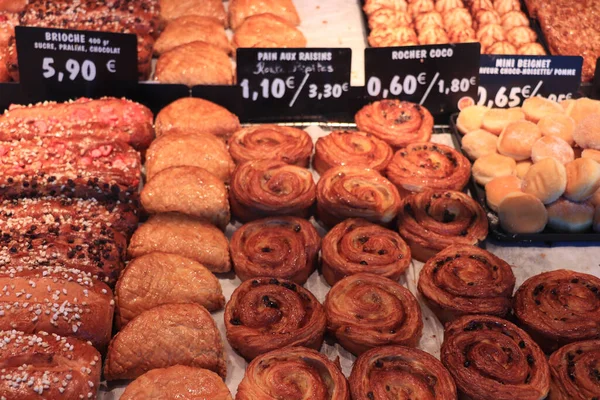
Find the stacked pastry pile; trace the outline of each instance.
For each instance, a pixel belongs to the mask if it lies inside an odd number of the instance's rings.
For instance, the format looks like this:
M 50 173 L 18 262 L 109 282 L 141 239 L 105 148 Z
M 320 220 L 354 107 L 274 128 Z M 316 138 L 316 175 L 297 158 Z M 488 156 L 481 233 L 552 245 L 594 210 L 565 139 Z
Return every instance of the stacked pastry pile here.
M 492 110 L 479 106 L 472 106 L 462 111 L 457 121 L 459 129 L 465 135 L 462 140 L 462 148 L 469 157 L 474 160 L 473 177 L 481 185 L 485 185 L 487 205 L 497 213 L 502 227 L 509 233 L 538 233 L 547 227 L 560 232 L 581 232 L 591 230 L 600 230 L 600 211 L 597 207 L 600 203 L 600 137 L 597 129 L 600 118 L 600 102 L 588 99 L 568 100 L 559 104 L 540 97 L 526 99 L 522 108 Z
M 138 223 L 138 190 L 141 174 L 140 150 L 144 150 L 153 138 L 152 115 L 144 106 L 127 101 L 107 98 L 99 100 L 82 99 L 66 104 L 47 103 L 31 106 L 13 106 L 0 117 L 0 175 L 2 199 L 0 203 L 0 281 L 0 329 L 3 369 L 0 381 L 0 392 L 5 399 L 62 398 L 93 398 L 100 383 L 101 357 L 111 337 L 114 306 L 112 288 L 123 267 L 127 241 Z
M 519 0 L 468 0 L 464 2 L 460 0 L 390 0 L 366 0 L 364 10 L 368 17 L 370 31 L 369 42 L 372 47 L 401 46 L 471 42 L 481 42 L 481 52 L 492 54 L 511 54 L 544 55 L 545 51 L 537 41 L 537 35 L 529 26 L 529 20 L 522 10 Z

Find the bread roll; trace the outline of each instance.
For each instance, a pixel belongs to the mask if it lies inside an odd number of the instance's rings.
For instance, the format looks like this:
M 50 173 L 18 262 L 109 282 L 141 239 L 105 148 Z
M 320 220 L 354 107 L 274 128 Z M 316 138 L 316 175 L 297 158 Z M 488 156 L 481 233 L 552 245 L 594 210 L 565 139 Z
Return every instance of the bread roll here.
M 542 232 L 546 226 L 548 219 L 547 211 L 543 203 L 536 197 L 532 195 L 521 193 L 513 193 L 506 196 L 502 202 L 498 205 L 498 214 L 501 226 L 506 232 L 517 234 L 525 234 Z
M 566 165 L 567 183 L 564 195 L 567 199 L 579 202 L 590 198 L 600 187 L 600 164 L 589 158 L 580 158 L 567 164 Z
M 523 160 L 525 161 L 521 161 L 517 162 L 516 167 L 516 174 L 519 178 L 523 179 L 525 175 L 533 164 L 534 163 L 530 160 Z
M 485 185 L 494 178 L 499 177 L 516 175 L 516 163 L 514 159 L 498 154 L 491 154 L 477 159 L 473 165 L 472 170 L 472 174 L 477 183 L 481 185 Z
M 574 160 L 575 155 L 572 147 L 565 141 L 559 137 L 555 136 L 546 136 L 537 140 L 532 147 L 531 158 L 535 164 L 545 158 L 553 158 L 563 164 L 566 164 Z
M 224 230 L 230 219 L 229 205 L 226 188 L 223 182 L 203 168 L 187 166 L 181 167 L 171 167 L 160 172 L 147 182 L 142 191 L 140 197 L 142 205 L 147 212 L 151 214 L 174 212 L 199 218 L 210 222 Z
M 573 118 L 576 124 L 579 124 L 582 120 L 586 118 L 592 114 L 600 113 L 600 101 L 587 98 L 580 98 L 580 99 L 568 101 L 566 110 L 566 114 Z
M 498 211 L 498 206 L 507 195 L 517 192 L 517 193 L 521 192 L 521 186 L 522 182 L 521 179 L 515 176 L 506 176 L 502 177 L 498 177 L 493 179 L 485 185 L 486 198 L 486 202 L 491 209 L 496 212 Z
M 583 118 L 577 125 L 573 133 L 574 140 L 577 145 L 583 149 L 591 149 L 600 150 L 600 113 L 595 113 Z
M 568 114 L 569 109 L 573 106 L 576 100 L 574 99 L 567 99 L 560 102 L 559 103 L 565 112 L 566 113 Z
M 477 129 L 466 134 L 462 139 L 462 149 L 472 161 L 484 156 L 497 153 L 497 148 L 498 136 L 481 129 Z
M 551 115 L 559 114 L 563 114 L 564 111 L 560 104 L 548 99 L 541 97 L 537 96 L 535 97 L 531 97 L 525 100 L 522 106 L 522 110 L 525 114 L 525 118 L 530 121 L 536 123 L 546 116 Z
M 156 41 L 154 45 L 154 53 L 158 55 L 162 54 L 178 46 L 190 43 L 196 41 L 202 41 L 217 46 L 227 53 L 231 53 L 231 46 L 225 32 L 223 25 L 213 18 L 195 15 L 186 15 L 177 18 L 169 22 Z
M 548 226 L 553 229 L 560 232 L 582 232 L 587 230 L 592 226 L 594 214 L 594 206 L 590 203 L 581 203 L 573 202 L 563 198 L 561 198 L 547 207 L 548 217 Z
M 567 183 L 567 175 L 565 167 L 559 162 L 553 158 L 546 158 L 535 164 L 533 164 L 524 177 L 522 187 L 523 192 L 530 194 L 538 198 L 545 204 L 549 204 L 557 200 L 565 191 Z
M 600 163 L 600 150 L 588 149 L 586 149 L 582 151 L 581 157 L 584 158 L 588 158 Z
M 460 132 L 464 135 L 468 133 L 472 132 L 481 128 L 483 121 L 484 115 L 489 111 L 489 107 L 475 105 L 464 108 L 458 116 L 457 121 L 457 127 Z
M 128 249 L 129 256 L 133 258 L 140 257 L 146 254 L 158 251 L 175 254 L 191 259 L 207 267 L 213 273 L 223 273 L 231 270 L 231 262 L 229 252 L 229 243 L 222 231 L 210 224 L 187 216 L 175 214 L 159 214 L 150 217 L 133 235 Z
M 496 135 L 500 135 L 506 126 L 512 122 L 523 120 L 525 119 L 525 115 L 520 108 L 513 108 L 511 109 L 490 109 L 484 116 L 482 123 L 482 128 Z
M 562 113 L 558 114 L 550 114 L 543 117 L 537 124 L 543 136 L 556 136 L 566 141 L 571 146 L 574 144 L 573 133 L 575 129 L 575 121 L 568 115 Z
M 528 121 L 517 121 L 509 124 L 505 127 L 500 136 L 497 146 L 499 153 L 519 161 L 525 160 L 531 157 L 532 149 L 535 142 L 542 137 L 541 133 L 536 124 Z

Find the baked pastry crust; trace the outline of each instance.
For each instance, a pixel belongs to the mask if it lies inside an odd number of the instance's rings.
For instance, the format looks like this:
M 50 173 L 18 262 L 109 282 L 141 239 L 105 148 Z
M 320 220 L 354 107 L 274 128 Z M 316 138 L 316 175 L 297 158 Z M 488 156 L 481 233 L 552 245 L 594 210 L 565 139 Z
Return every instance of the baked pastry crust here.
M 27 0 L 0 0 L 0 11 L 4 11 L 13 13 L 17 13 L 23 11 L 25 8 L 28 2 Z
M 233 48 L 295 48 L 306 47 L 307 41 L 305 37 L 301 31 L 284 19 L 272 14 L 265 13 L 251 16 L 244 20 L 235 31 L 232 41 Z
M 517 54 L 524 55 L 539 55 L 543 56 L 547 54 L 546 51 L 541 44 L 537 43 L 528 43 L 521 46 L 517 49 Z
M 303 285 L 316 267 L 317 257 L 321 244 L 320 237 L 311 223 L 304 219 L 292 217 L 271 217 L 245 224 L 234 233 L 231 240 L 230 247 L 235 271 L 238 277 L 243 281 L 254 278 L 267 276 L 275 278 L 290 280 Z
M 419 33 L 418 40 L 420 45 L 435 44 L 444 44 L 449 43 L 448 37 L 444 29 L 440 27 L 430 26 Z
M 267 13 L 272 14 L 286 21 L 291 25 L 296 26 L 300 24 L 300 18 L 292 0 L 232 0 L 229 5 L 229 19 L 231 28 L 235 30 L 248 18 L 254 15 Z
M 378 28 L 373 29 L 369 35 L 368 40 L 370 46 L 375 47 L 406 46 L 417 45 L 418 39 L 415 31 L 412 27 L 402 26 Z
M 444 27 L 448 30 L 459 28 L 466 29 L 472 27 L 473 21 L 472 17 L 468 11 L 464 8 L 456 8 L 446 12 L 443 17 L 444 23 Z
M 519 26 L 506 31 L 506 40 L 517 48 L 529 43 L 537 42 L 537 34 L 531 28 L 523 26 Z
M 170 21 L 157 40 L 154 46 L 154 53 L 160 55 L 181 45 L 187 44 L 196 41 L 202 41 L 218 47 L 227 53 L 231 53 L 232 49 L 222 24 L 219 20 L 210 17 L 206 17 L 195 15 L 186 15 L 177 18 Z
M 497 42 L 486 48 L 485 51 L 486 54 L 509 55 L 513 55 L 517 53 L 517 47 L 516 47 L 508 41 L 500 41 L 502 42 Z
M 515 27 L 523 26 L 524 27 L 529 27 L 530 25 L 529 19 L 527 17 L 523 12 L 519 11 L 511 11 L 501 16 L 501 24 L 505 30 L 509 30 Z
M 389 9 L 401 11 L 406 11 L 408 7 L 406 0 L 366 0 L 362 10 L 369 16 L 378 10 L 383 9 Z
M 480 25 L 480 26 L 476 33 L 477 39 L 481 43 L 482 51 L 486 51 L 488 47 L 492 46 L 494 43 L 499 42 L 505 41 L 505 32 L 502 26 L 493 22 L 488 24 Z
M 372 348 L 393 344 L 411 347 L 416 347 L 421 337 L 423 326 L 421 311 L 417 300 L 407 289 L 390 279 L 376 275 L 364 273 L 359 273 L 347 277 L 336 283 L 328 293 L 324 305 L 327 318 L 327 328 L 344 348 L 354 354 L 359 355 Z
M 227 26 L 227 15 L 222 0 L 159 0 L 161 18 L 170 21 L 183 16 L 187 16 L 191 15 L 214 18 L 219 21 L 222 25 Z
M 519 0 L 495 0 L 494 3 L 494 7 L 497 12 L 502 16 L 512 11 L 521 11 L 521 4 Z
M 538 400 L 546 398 L 550 384 L 549 368 L 545 356 L 537 344 L 522 330 L 515 325 L 505 320 L 490 316 L 463 316 L 446 326 L 441 351 L 441 360 L 452 375 L 460 392 L 466 396 L 484 400 L 503 399 L 501 400 L 517 399 Z
M 435 7 L 437 11 L 441 13 L 445 13 L 453 10 L 459 8 L 463 8 L 463 1 L 461 0 L 436 0 Z
M 168 304 L 155 307 L 142 313 L 126 325 L 111 341 L 104 366 L 104 376 L 108 381 L 123 379 L 135 379 L 150 370 L 158 368 L 164 368 L 175 365 L 182 365 L 208 369 L 215 372 L 224 379 L 226 375 L 226 363 L 223 345 L 219 332 L 209 312 L 198 304 L 189 303 L 187 304 Z
M 407 26 L 407 27 L 412 25 L 413 18 L 408 12 L 387 8 L 382 8 L 369 15 L 368 20 L 368 24 L 370 29 L 374 29 L 390 27 Z
M 429 12 L 420 14 L 415 17 L 415 27 L 418 32 L 420 32 L 430 27 L 443 27 L 444 23 L 444 17 L 439 12 L 435 11 L 431 11 Z
M 600 389 L 597 382 L 595 371 L 597 371 L 596 367 L 600 361 L 600 340 L 592 340 L 574 343 L 564 346 L 552 354 L 549 359 L 550 373 L 551 373 L 550 400 L 584 400 L 600 396 Z
M 326 319 L 323 307 L 309 291 L 290 281 L 264 277 L 250 280 L 242 283 L 233 293 L 226 307 L 224 316 L 227 338 L 232 347 L 247 360 L 251 360 L 270 351 L 286 347 L 301 346 L 319 350 L 322 344 L 326 326 Z

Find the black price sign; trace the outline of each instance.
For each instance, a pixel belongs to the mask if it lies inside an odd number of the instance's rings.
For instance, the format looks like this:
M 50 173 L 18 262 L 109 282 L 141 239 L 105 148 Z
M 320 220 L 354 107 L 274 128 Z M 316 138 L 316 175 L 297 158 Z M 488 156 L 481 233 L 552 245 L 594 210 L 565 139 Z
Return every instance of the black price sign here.
M 459 110 L 459 104 L 463 106 L 474 104 L 477 95 L 480 46 L 478 43 L 434 45 L 384 48 L 365 48 L 365 61 L 366 97 L 375 99 L 398 98 L 425 106 L 432 114 L 440 116 L 450 114 Z
M 138 77 L 137 60 L 137 39 L 135 35 L 104 32 L 53 29 L 49 28 L 25 27 L 18 27 L 16 29 L 16 36 L 20 81 L 32 88 L 40 85 L 47 86 L 58 86 L 88 84 L 94 83 L 99 85 L 110 82 L 126 82 L 137 81 Z
M 571 98 L 579 90 L 583 58 L 578 56 L 520 56 L 498 55 L 481 55 L 480 78 L 480 84 L 477 104 L 497 108 L 516 107 L 521 106 L 525 99 L 539 95 L 555 101 L 560 101 Z
M 253 49 L 237 49 L 237 81 L 240 87 L 244 115 L 257 120 L 272 117 L 276 115 L 284 117 L 312 116 L 327 113 L 340 112 L 344 110 L 344 100 L 348 99 L 350 88 L 351 60 L 351 50 L 344 48 L 319 48 Z

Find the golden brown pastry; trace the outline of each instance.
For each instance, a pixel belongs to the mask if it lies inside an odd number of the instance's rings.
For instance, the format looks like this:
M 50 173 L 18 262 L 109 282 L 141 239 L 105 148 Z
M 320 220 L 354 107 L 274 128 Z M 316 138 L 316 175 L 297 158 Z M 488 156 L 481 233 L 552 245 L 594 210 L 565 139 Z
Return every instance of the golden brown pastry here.
M 306 47 L 307 42 L 305 37 L 301 31 L 284 19 L 272 14 L 261 14 L 253 15 L 244 20 L 235 31 L 232 41 L 233 48 L 284 48 L 291 47 L 293 48 Z
M 0 83 L 10 82 L 11 78 L 6 65 L 6 49 L 0 47 Z
M 321 240 L 317 232 L 310 222 L 301 218 L 289 217 L 271 217 L 245 224 L 233 234 L 230 245 L 233 263 L 236 274 L 242 281 L 265 276 L 293 281 L 299 284 L 304 284 L 316 267 L 317 257 L 321 244 Z
M 516 163 L 514 159 L 497 153 L 494 153 L 478 158 L 474 163 L 472 167 L 472 175 L 476 182 L 481 185 L 485 185 L 495 178 L 500 177 L 516 175 Z
M 443 28 L 439 27 L 430 26 L 424 30 L 419 33 L 418 38 L 419 44 L 423 45 L 432 44 L 444 44 L 449 43 L 448 36 Z
M 393 9 L 386 8 L 382 8 L 369 15 L 368 22 L 370 29 L 384 28 L 388 27 L 411 26 L 412 22 L 412 16 L 408 12 L 404 11 L 400 11 Z
M 515 27 L 519 27 L 520 26 L 525 27 L 529 27 L 530 23 L 525 13 L 520 11 L 514 10 L 508 12 L 501 17 L 501 24 L 505 30 L 509 30 Z
M 532 165 L 524 177 L 522 188 L 524 193 L 532 194 L 539 199 L 545 204 L 549 204 L 557 200 L 565 192 L 567 183 L 567 175 L 565 166 L 553 158 L 546 158 Z
M 502 16 L 512 11 L 520 11 L 521 9 L 521 4 L 519 0 L 495 0 L 494 3 L 494 7 L 497 12 Z
M 477 38 L 481 45 L 483 51 L 497 42 L 501 42 L 505 40 L 505 33 L 503 27 L 497 23 L 489 23 L 487 24 L 481 24 L 478 29 L 476 33 Z
M 532 147 L 531 158 L 534 163 L 538 162 L 545 158 L 551 157 L 564 164 L 566 164 L 574 160 L 574 152 L 572 147 L 564 140 L 556 136 L 544 136 L 536 141 Z
M 501 21 L 499 14 L 495 10 L 491 9 L 481 9 L 474 13 L 475 26 L 480 28 L 486 25 L 491 24 L 500 25 Z
M 373 169 L 379 172 L 383 171 L 389 163 L 393 155 L 393 152 L 390 146 L 382 140 L 370 134 L 352 131 L 333 131 L 328 135 L 318 139 L 315 146 L 315 155 L 313 161 L 313 167 L 320 174 L 333 167 L 346 165 L 357 166 L 363 166 L 366 168 Z
M 471 16 L 469 12 L 464 8 L 455 8 L 446 12 L 445 12 L 443 17 L 444 21 L 444 27 L 449 30 L 455 27 L 462 29 L 471 28 L 473 21 Z
M 1 52 L 3 56 L 7 56 L 9 49 L 9 42 L 15 34 L 15 26 L 19 26 L 19 15 L 15 12 L 5 12 L 0 7 L 0 46 Z M 3 67 L 6 68 L 6 65 Z
M 485 54 L 507 55 L 516 54 L 517 52 L 517 48 L 507 41 L 500 41 L 502 42 L 497 42 L 489 46 L 484 50 Z
M 595 209 L 591 203 L 587 202 L 574 202 L 564 198 L 561 198 L 547 206 L 548 218 L 548 226 L 558 232 L 583 232 L 588 230 L 592 227 Z
M 167 304 L 158 306 L 142 313 L 126 325 L 111 341 L 104 366 L 104 376 L 107 380 L 134 379 L 153 369 L 181 365 L 208 369 L 217 373 L 224 379 L 226 375 L 226 365 L 224 349 L 220 334 L 209 312 L 199 304 L 189 303 L 187 304 Z
M 571 99 L 562 101 L 560 105 L 564 107 L 566 113 L 575 120 L 576 124 L 579 125 L 586 118 L 594 114 L 600 113 L 600 101 L 587 98 L 583 97 L 576 100 Z
M 600 388 L 596 376 L 597 366 L 600 361 L 600 340 L 591 340 L 574 343 L 564 346 L 552 354 L 549 359 L 549 363 L 551 376 L 551 380 L 549 400 L 584 400 L 600 397 Z
M 548 221 L 548 214 L 546 208 L 540 199 L 533 195 L 524 193 L 514 192 L 506 195 L 502 201 L 498 204 L 498 215 L 501 227 L 507 232 L 517 234 L 523 234 L 538 233 L 544 230 Z
M 208 221 L 224 230 L 230 219 L 229 204 L 227 197 L 227 190 L 223 182 L 203 168 L 188 166 L 168 168 L 159 172 L 150 180 L 146 184 L 141 192 L 140 199 L 143 207 L 149 214 L 155 214 L 173 212 L 191 216 Z
M 353 399 L 382 399 L 389 398 L 392 394 L 400 398 L 413 395 L 415 399 L 450 400 L 457 399 L 456 387 L 450 374 L 444 367 L 439 360 L 424 351 L 403 346 L 385 346 L 369 350 L 364 353 L 355 361 L 349 380 Z
M 210 370 L 180 365 L 164 368 L 160 368 L 152 370 L 142 375 L 132 382 L 128 384 L 119 400 L 154 400 L 170 398 L 181 400 L 205 399 L 218 400 L 233 400 L 228 388 L 219 376 Z
M 437 191 L 430 190 L 408 196 L 403 202 L 403 206 L 398 216 L 398 229 L 400 234 L 410 246 L 413 259 L 425 262 L 440 251 L 452 245 L 476 245 L 487 237 L 488 231 L 488 220 L 485 212 L 477 202 L 464 193 L 455 191 Z
M 224 182 L 228 183 L 235 167 L 234 163 L 225 144 L 222 140 L 211 134 L 203 135 L 168 135 L 160 137 L 151 144 L 146 153 L 146 179 L 150 180 L 158 173 L 168 168 L 184 166 L 191 166 L 203 168 Z
M 303 130 L 291 127 L 272 125 L 259 125 L 246 127 L 235 132 L 228 142 L 231 155 L 236 163 L 240 164 L 246 161 L 262 159 L 276 159 L 292 165 L 307 168 L 313 148 L 312 140 L 308 134 Z
M 498 152 L 501 154 L 519 161 L 525 160 L 531 157 L 533 144 L 542 137 L 542 135 L 537 125 L 528 121 L 516 121 L 508 124 L 503 130 L 499 138 L 497 146 Z
M 406 11 L 408 7 L 406 0 L 366 0 L 362 10 L 369 16 L 378 10 L 383 9 L 391 9 L 401 11 Z
M 233 293 L 226 307 L 224 316 L 227 338 L 232 347 L 248 361 L 268 352 L 286 347 L 301 346 L 319 350 L 322 344 L 326 326 L 326 319 L 323 307 L 311 292 L 290 281 L 264 277 L 243 282 Z
M 237 167 L 234 173 L 230 188 L 230 197 L 232 212 L 238 220 L 246 222 L 265 217 L 279 215 L 308 216 L 316 195 L 316 189 L 311 172 L 307 169 L 276 160 L 261 159 L 245 162 Z
M 466 3 L 468 3 L 468 7 L 469 7 L 472 14 L 475 14 L 481 9 L 493 10 L 494 9 L 493 5 L 492 0 L 470 0 Z
M 483 249 L 473 246 L 456 245 L 448 247 L 426 262 L 419 275 L 418 290 L 427 300 L 429 305 L 442 322 L 447 322 L 464 315 L 477 314 L 495 315 L 501 317 L 506 316 L 511 308 L 512 295 L 516 280 L 511 267 L 508 263 Z
M 476 105 L 472 105 L 461 110 L 457 118 L 457 122 L 456 122 L 459 132 L 465 135 L 468 133 L 482 128 L 483 121 L 484 117 L 490 109 L 488 107 Z
M 549 368 L 545 356 L 540 348 L 529 335 L 512 323 L 497 317 L 477 315 L 463 317 L 446 326 L 441 351 L 441 361 L 453 376 L 460 393 L 471 399 L 488 400 L 509 399 L 538 400 L 546 398 L 550 384 Z
M 344 348 L 354 354 L 359 355 L 372 348 L 393 344 L 416 347 L 420 339 L 423 327 L 422 315 L 418 301 L 408 289 L 389 279 L 381 276 L 364 273 L 359 273 L 345 278 L 336 283 L 328 293 L 324 305 L 327 318 L 327 328 Z
M 189 86 L 200 85 L 233 85 L 233 72 L 231 62 L 226 52 L 216 46 L 200 41 L 195 41 L 190 43 L 178 46 L 162 54 L 156 63 L 155 80 L 161 83 L 182 84 Z
M 28 3 L 28 1 L 26 0 L 0 0 L 0 11 L 3 11 L 13 13 L 18 13 L 24 10 Z
M 497 153 L 497 147 L 498 137 L 491 133 L 482 129 L 478 129 L 469 133 L 462 138 L 461 145 L 462 150 L 464 151 L 471 160 L 477 160 L 478 158 Z
M 222 293 L 221 285 L 215 276 L 205 267 L 197 262 L 178 255 L 159 252 L 155 252 L 133 259 L 121 275 L 115 288 L 115 293 L 117 312 L 117 323 L 121 328 L 138 315 L 147 310 L 163 304 L 186 303 L 196 303 L 201 305 L 211 312 L 222 309 L 225 304 L 225 299 Z
M 544 56 L 547 54 L 545 50 L 541 44 L 537 43 L 526 43 L 528 44 L 524 44 L 517 49 L 517 54 L 522 55 L 535 55 Z
M 272 400 L 292 398 L 300 400 L 350 400 L 350 394 L 347 381 L 337 364 L 331 361 L 324 355 L 315 350 L 302 347 L 293 347 L 276 350 L 262 355 L 254 359 L 248 366 L 243 379 L 238 388 L 236 400 Z
M 522 182 L 518 176 L 503 176 L 501 177 L 497 177 L 488 182 L 485 186 L 486 202 L 489 208 L 498 213 L 500 203 L 511 193 L 518 193 L 522 192 L 521 188 Z
M 580 158 L 565 165 L 567 177 L 567 183 L 564 195 L 567 199 L 578 202 L 584 201 L 590 198 L 600 187 L 600 164 L 589 158 Z
M 195 15 L 185 15 L 177 18 L 169 22 L 154 44 L 154 50 L 155 54 L 160 55 L 181 45 L 187 44 L 196 41 L 202 41 L 218 47 L 227 53 L 231 53 L 231 46 L 225 32 L 222 22 L 210 17 L 206 17 Z
M 296 26 L 300 24 L 300 19 L 292 0 L 231 0 L 229 7 L 229 17 L 230 25 L 233 30 L 237 30 L 243 22 L 245 20 L 253 15 L 269 13 L 281 18 L 290 24 Z
M 322 273 L 327 282 L 332 286 L 342 278 L 359 273 L 371 273 L 397 281 L 406 271 L 410 265 L 411 259 L 410 248 L 398 234 L 393 231 L 359 218 L 350 218 L 340 223 L 328 232 L 323 239 L 321 254 Z
M 414 142 L 425 142 L 430 140 L 433 128 L 433 118 L 430 112 L 425 108 L 419 105 L 408 102 L 396 100 L 381 100 L 370 104 L 359 110 L 355 116 L 355 121 L 359 130 L 374 135 L 385 141 L 394 148 L 400 148 Z
M 573 134 L 574 139 L 577 145 L 583 149 L 591 149 L 600 150 L 600 132 L 597 127 L 600 126 L 600 113 L 595 113 L 583 118 L 577 124 Z
M 363 218 L 375 223 L 388 224 L 395 218 L 400 206 L 400 196 L 395 186 L 376 171 L 361 167 L 341 166 L 327 170 L 321 177 L 317 186 L 317 209 L 320 221 L 329 226 L 333 226 L 345 219 L 354 217 Z
M 459 8 L 463 8 L 463 1 L 461 0 L 436 0 L 435 7 L 436 11 L 440 12 L 441 13 L 446 13 L 455 9 Z
M 420 14 L 429 12 L 435 10 L 435 5 L 433 0 L 410 0 L 408 6 L 408 10 L 410 14 L 414 17 Z
M 520 26 L 512 28 L 506 32 L 506 40 L 518 48 L 528 43 L 534 43 L 537 39 L 537 34 L 529 27 Z
M 470 27 L 456 26 L 458 27 L 452 27 L 448 28 L 448 36 L 450 43 L 468 43 L 477 41 L 476 33 L 474 29 Z
M 530 160 L 523 160 L 525 161 L 521 161 L 517 162 L 516 167 L 516 176 L 522 179 L 528 171 L 533 164 L 534 163 Z
M 373 29 L 369 35 L 368 40 L 370 46 L 375 47 L 406 46 L 416 45 L 418 41 L 416 32 L 412 27 L 400 26 Z
M 600 150 L 586 149 L 582 151 L 581 157 L 584 158 L 589 158 L 599 163 L 600 163 Z
M 490 132 L 499 136 L 507 125 L 513 122 L 525 119 L 525 115 L 520 108 L 513 108 L 509 109 L 490 109 L 485 114 L 482 121 L 482 128 Z
M 575 121 L 570 117 L 561 113 L 553 113 L 543 116 L 538 122 L 538 126 L 543 136 L 556 136 L 562 139 L 572 146 L 574 143 L 573 133 L 575 129 Z
M 180 17 L 193 15 L 207 17 L 211 17 L 217 19 L 222 25 L 226 25 L 227 21 L 225 9 L 221 0 L 159 0 L 161 18 L 170 21 Z
M 419 192 L 430 189 L 462 190 L 466 185 L 470 177 L 471 165 L 467 158 L 451 147 L 439 144 L 427 143 L 413 143 L 397 151 L 386 169 L 386 175 L 390 181 L 396 185 L 401 192 Z
M 171 214 L 158 214 L 150 217 L 147 222 L 141 225 L 132 237 L 129 246 L 128 253 L 131 258 L 135 258 L 158 251 L 175 254 L 194 260 L 208 268 L 211 272 L 222 273 L 230 271 L 231 265 L 228 241 L 222 231 L 210 224 L 185 215 Z
M 156 118 L 155 125 L 156 135 L 159 137 L 164 135 L 199 134 L 212 134 L 218 137 L 227 139 L 234 132 L 240 129 L 240 125 L 238 117 L 219 105 L 202 99 L 189 97 L 180 99 L 175 101 L 164 108 L 159 112 Z
M 431 27 L 444 27 L 444 21 L 442 16 L 443 15 L 436 11 L 431 11 L 429 12 L 420 14 L 415 17 L 415 26 L 418 32 L 425 30 Z

